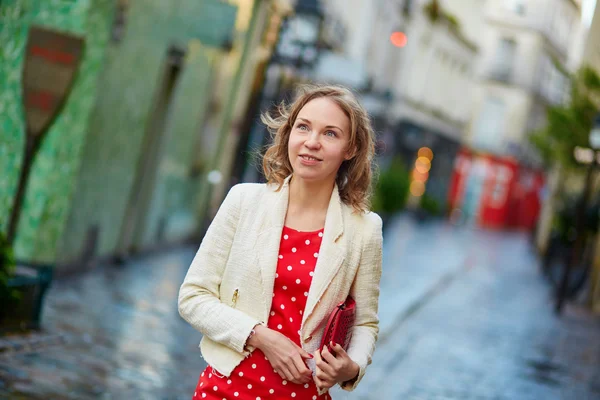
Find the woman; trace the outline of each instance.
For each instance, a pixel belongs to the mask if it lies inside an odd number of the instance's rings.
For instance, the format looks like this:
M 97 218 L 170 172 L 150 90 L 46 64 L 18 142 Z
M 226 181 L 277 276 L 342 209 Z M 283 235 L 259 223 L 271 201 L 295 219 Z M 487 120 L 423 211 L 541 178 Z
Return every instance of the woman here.
M 374 134 L 367 114 L 350 91 L 339 86 L 303 86 L 292 105 L 279 107 L 280 115 L 274 118 L 266 113 L 262 118 L 275 138 L 263 158 L 263 168 L 268 184 L 238 184 L 230 190 L 207 232 L 186 276 L 179 293 L 179 311 L 182 317 L 204 335 L 199 347 L 209 366 L 200 376 L 193 399 L 330 399 L 327 390 L 336 384 L 347 390 L 354 390 L 371 361 L 378 333 L 377 311 L 381 271 L 382 223 L 378 215 L 367 211 L 372 174 L 371 167 L 374 150 Z M 328 317 L 336 305 L 349 295 L 356 301 L 356 318 L 347 352 L 339 344 L 331 343 L 333 352 L 318 349 Z

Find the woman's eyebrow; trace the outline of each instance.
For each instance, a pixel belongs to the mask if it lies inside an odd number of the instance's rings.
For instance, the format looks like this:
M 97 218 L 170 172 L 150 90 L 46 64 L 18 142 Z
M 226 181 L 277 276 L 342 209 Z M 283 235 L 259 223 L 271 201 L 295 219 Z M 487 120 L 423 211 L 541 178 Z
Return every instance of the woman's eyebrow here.
M 332 128 L 337 129 L 343 132 L 344 131 L 340 128 L 334 125 L 328 125 L 324 128 Z M 301 120 L 305 122 L 310 124 L 311 122 L 305 118 L 299 117 L 298 120 Z

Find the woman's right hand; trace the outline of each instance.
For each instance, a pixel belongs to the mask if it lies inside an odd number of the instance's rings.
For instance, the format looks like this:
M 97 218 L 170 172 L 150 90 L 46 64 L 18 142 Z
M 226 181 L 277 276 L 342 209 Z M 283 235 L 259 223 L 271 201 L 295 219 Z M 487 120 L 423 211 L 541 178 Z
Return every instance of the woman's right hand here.
M 298 384 L 304 384 L 312 381 L 312 372 L 305 364 L 304 359 L 309 359 L 314 357 L 297 345 L 287 337 L 281 333 L 260 325 L 255 326 L 255 334 L 249 339 L 248 344 L 259 349 L 264 353 L 274 370 L 279 374 L 282 379 Z

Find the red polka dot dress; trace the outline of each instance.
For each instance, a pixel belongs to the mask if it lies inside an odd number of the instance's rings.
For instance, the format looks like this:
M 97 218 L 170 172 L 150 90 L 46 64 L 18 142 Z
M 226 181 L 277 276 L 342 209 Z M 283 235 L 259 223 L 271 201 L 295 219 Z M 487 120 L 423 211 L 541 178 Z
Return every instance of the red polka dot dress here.
M 273 300 L 267 326 L 284 334 L 300 347 L 300 327 L 323 235 L 323 229 L 312 232 L 300 232 L 284 226 L 282 234 L 273 295 Z M 263 353 L 257 349 L 234 369 L 230 377 L 224 377 L 209 366 L 201 374 L 192 400 L 208 399 L 213 400 L 257 400 L 280 399 L 311 400 L 331 400 L 329 394 L 318 395 L 314 381 L 304 384 L 295 384 L 282 379 L 275 371 Z

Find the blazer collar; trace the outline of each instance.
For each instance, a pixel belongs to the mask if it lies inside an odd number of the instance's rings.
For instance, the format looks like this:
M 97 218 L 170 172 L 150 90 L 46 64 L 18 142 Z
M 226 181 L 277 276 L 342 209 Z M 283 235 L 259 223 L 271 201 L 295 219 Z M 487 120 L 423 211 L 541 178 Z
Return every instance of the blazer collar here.
M 322 242 L 303 317 L 303 324 L 310 316 L 313 310 L 343 262 L 346 248 L 346 242 L 343 235 L 344 231 L 344 206 L 339 195 L 337 183 L 332 192 L 327 211 Z M 263 203 L 264 223 L 256 243 L 260 253 L 259 260 L 266 303 L 266 315 L 268 316 L 272 300 L 271 291 L 272 293 L 277 265 L 281 235 L 285 221 L 289 197 L 289 183 L 292 176 L 287 176 L 280 191 L 276 191 L 276 186 L 270 186 L 269 198 Z
M 284 181 L 281 189 L 277 193 L 275 185 L 270 186 L 271 191 L 271 195 L 275 197 L 275 203 L 273 207 L 266 210 L 267 216 L 263 227 L 263 231 L 275 227 L 283 229 L 289 200 L 289 185 L 292 175 L 289 175 Z M 325 225 L 325 232 L 330 234 L 334 241 L 337 241 L 342 235 L 344 231 L 343 216 L 343 210 L 344 206 L 341 200 L 337 183 L 336 183 L 332 192 L 327 211 Z

